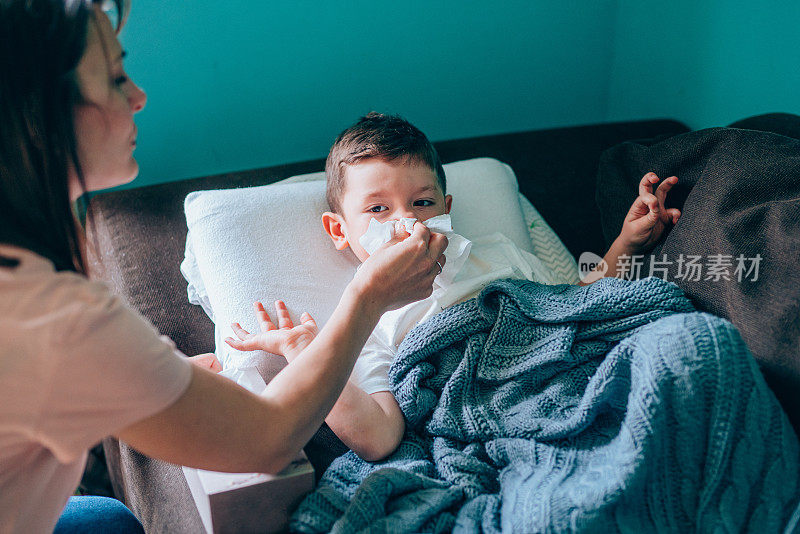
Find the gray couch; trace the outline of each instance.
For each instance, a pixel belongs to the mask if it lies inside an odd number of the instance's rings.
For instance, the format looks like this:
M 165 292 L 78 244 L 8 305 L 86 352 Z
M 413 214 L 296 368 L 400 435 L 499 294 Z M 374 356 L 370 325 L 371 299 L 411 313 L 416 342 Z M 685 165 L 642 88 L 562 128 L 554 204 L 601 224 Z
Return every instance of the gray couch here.
M 195 190 L 263 185 L 299 174 L 322 170 L 324 159 L 204 177 L 97 195 L 92 199 L 87 216 L 90 240 L 96 243 L 98 251 L 92 262 L 96 277 L 104 279 L 131 305 L 151 320 L 162 333 L 172 338 L 184 353 L 192 355 L 213 350 L 213 325 L 201 309 L 188 303 L 185 282 L 179 271 L 187 230 L 183 212 L 183 201 L 187 193 Z M 595 203 L 595 182 L 600 155 L 606 149 L 623 141 L 673 135 L 689 131 L 685 125 L 671 120 L 651 120 L 532 131 L 439 142 L 435 144 L 445 163 L 482 156 L 496 158 L 512 166 L 518 178 L 521 192 L 530 199 L 574 256 L 588 250 L 600 254 L 605 250 L 598 209 Z M 149 532 L 202 532 L 200 519 L 180 468 L 145 457 L 122 443 L 109 439 L 104 446 L 115 494 L 133 510 Z M 334 457 L 346 450 L 330 430 L 323 426 L 305 449 L 319 476 Z M 259 361 L 259 369 L 267 381 L 281 368 L 280 360 Z

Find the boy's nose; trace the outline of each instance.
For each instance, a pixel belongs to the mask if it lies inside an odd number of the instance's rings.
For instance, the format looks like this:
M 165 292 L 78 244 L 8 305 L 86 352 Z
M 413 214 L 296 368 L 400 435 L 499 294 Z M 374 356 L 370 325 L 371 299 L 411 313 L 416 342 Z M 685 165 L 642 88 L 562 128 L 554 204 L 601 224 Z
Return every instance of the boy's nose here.
M 418 216 L 413 210 L 407 209 L 401 209 L 396 213 L 394 218 L 398 219 L 403 218 L 418 218 Z

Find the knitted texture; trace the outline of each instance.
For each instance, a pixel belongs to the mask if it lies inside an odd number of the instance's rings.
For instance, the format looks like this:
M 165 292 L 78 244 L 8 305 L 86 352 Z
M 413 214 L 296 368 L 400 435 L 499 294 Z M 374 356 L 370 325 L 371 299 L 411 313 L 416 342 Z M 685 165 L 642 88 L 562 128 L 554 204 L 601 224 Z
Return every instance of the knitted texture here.
M 478 297 L 440 313 L 414 329 L 405 339 L 390 372 L 394 392 L 407 419 L 407 432 L 399 448 L 385 462 L 367 463 L 350 452 L 334 461 L 315 491 L 306 498 L 292 518 L 291 529 L 303 532 L 711 532 L 783 532 L 798 505 L 799 447 L 793 431 L 735 328 L 723 319 L 695 311 L 676 285 L 652 277 L 632 283 L 608 278 L 586 287 L 541 285 L 533 282 L 505 280 L 490 284 Z

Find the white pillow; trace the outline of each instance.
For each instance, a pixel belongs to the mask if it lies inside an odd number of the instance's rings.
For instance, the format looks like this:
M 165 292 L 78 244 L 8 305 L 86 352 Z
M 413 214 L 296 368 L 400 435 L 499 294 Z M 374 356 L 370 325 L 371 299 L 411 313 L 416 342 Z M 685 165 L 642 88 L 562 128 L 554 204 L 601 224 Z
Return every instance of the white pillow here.
M 250 358 L 226 345 L 221 339 L 232 334 L 230 322 L 240 322 L 245 329 L 252 331 L 257 329 L 251 303 L 260 299 L 271 312 L 274 299 L 283 299 L 295 319 L 303 311 L 311 312 L 320 326 L 330 317 L 345 287 L 352 277 L 358 262 L 351 251 L 337 252 L 322 227 L 321 214 L 326 210 L 324 172 L 293 177 L 275 184 L 250 188 L 192 192 L 184 200 L 188 229 L 186 255 L 180 269 L 189 283 L 188 292 L 190 301 L 201 305 L 215 324 L 217 355 L 225 368 L 241 365 Z M 451 215 L 455 231 L 470 239 L 500 231 L 525 251 L 535 252 L 521 206 L 516 178 L 510 167 L 494 159 L 480 158 L 445 165 L 448 192 L 454 197 Z M 564 247 L 547 226 L 553 238 L 550 242 Z M 566 255 L 575 264 L 565 249 L 552 257 Z
M 576 260 L 566 248 L 558 237 L 527 198 L 520 194 L 519 198 L 522 211 L 528 230 L 534 254 L 548 267 L 555 273 L 556 277 L 561 283 L 576 284 L 581 280 Z

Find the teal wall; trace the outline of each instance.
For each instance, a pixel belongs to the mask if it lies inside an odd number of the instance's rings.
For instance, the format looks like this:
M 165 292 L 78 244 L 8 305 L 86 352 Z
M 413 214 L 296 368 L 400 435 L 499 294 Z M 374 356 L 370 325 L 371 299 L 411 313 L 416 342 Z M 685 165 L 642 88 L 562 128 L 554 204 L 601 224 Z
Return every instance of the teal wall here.
M 773 111 L 800 112 L 800 2 L 771 0 L 757 4 L 738 0 L 583 0 L 525 0 L 494 3 L 457 0 L 362 1 L 334 2 L 274 0 L 269 2 L 200 0 L 188 2 L 134 0 L 131 15 L 122 37 L 129 72 L 148 93 L 148 106 L 137 118 L 140 134 L 136 155 L 141 169 L 136 186 L 221 172 L 324 157 L 336 134 L 370 109 L 403 114 L 435 140 L 604 121 L 665 117 L 676 118 L 695 128 L 725 124 L 752 114 Z
M 525 0 L 496 3 L 460 0 L 358 1 L 337 2 L 274 0 L 268 2 L 201 0 L 168 3 L 161 0 L 135 0 L 121 39 L 129 54 L 126 64 L 130 75 L 148 92 L 148 106 L 137 116 L 139 176 L 132 187 L 226 171 L 324 157 L 337 133 L 370 110 L 401 113 L 436 140 L 605 120 L 616 1 L 594 0 L 582 3 L 580 9 L 562 0 Z
M 619 0 L 614 43 L 614 55 L 610 86 L 607 119 L 612 120 L 659 116 L 676 118 L 695 128 L 725 125 L 747 116 L 774 111 L 800 113 L 800 2 L 793 0 L 755 2 L 738 0 L 679 0 L 661 1 Z

